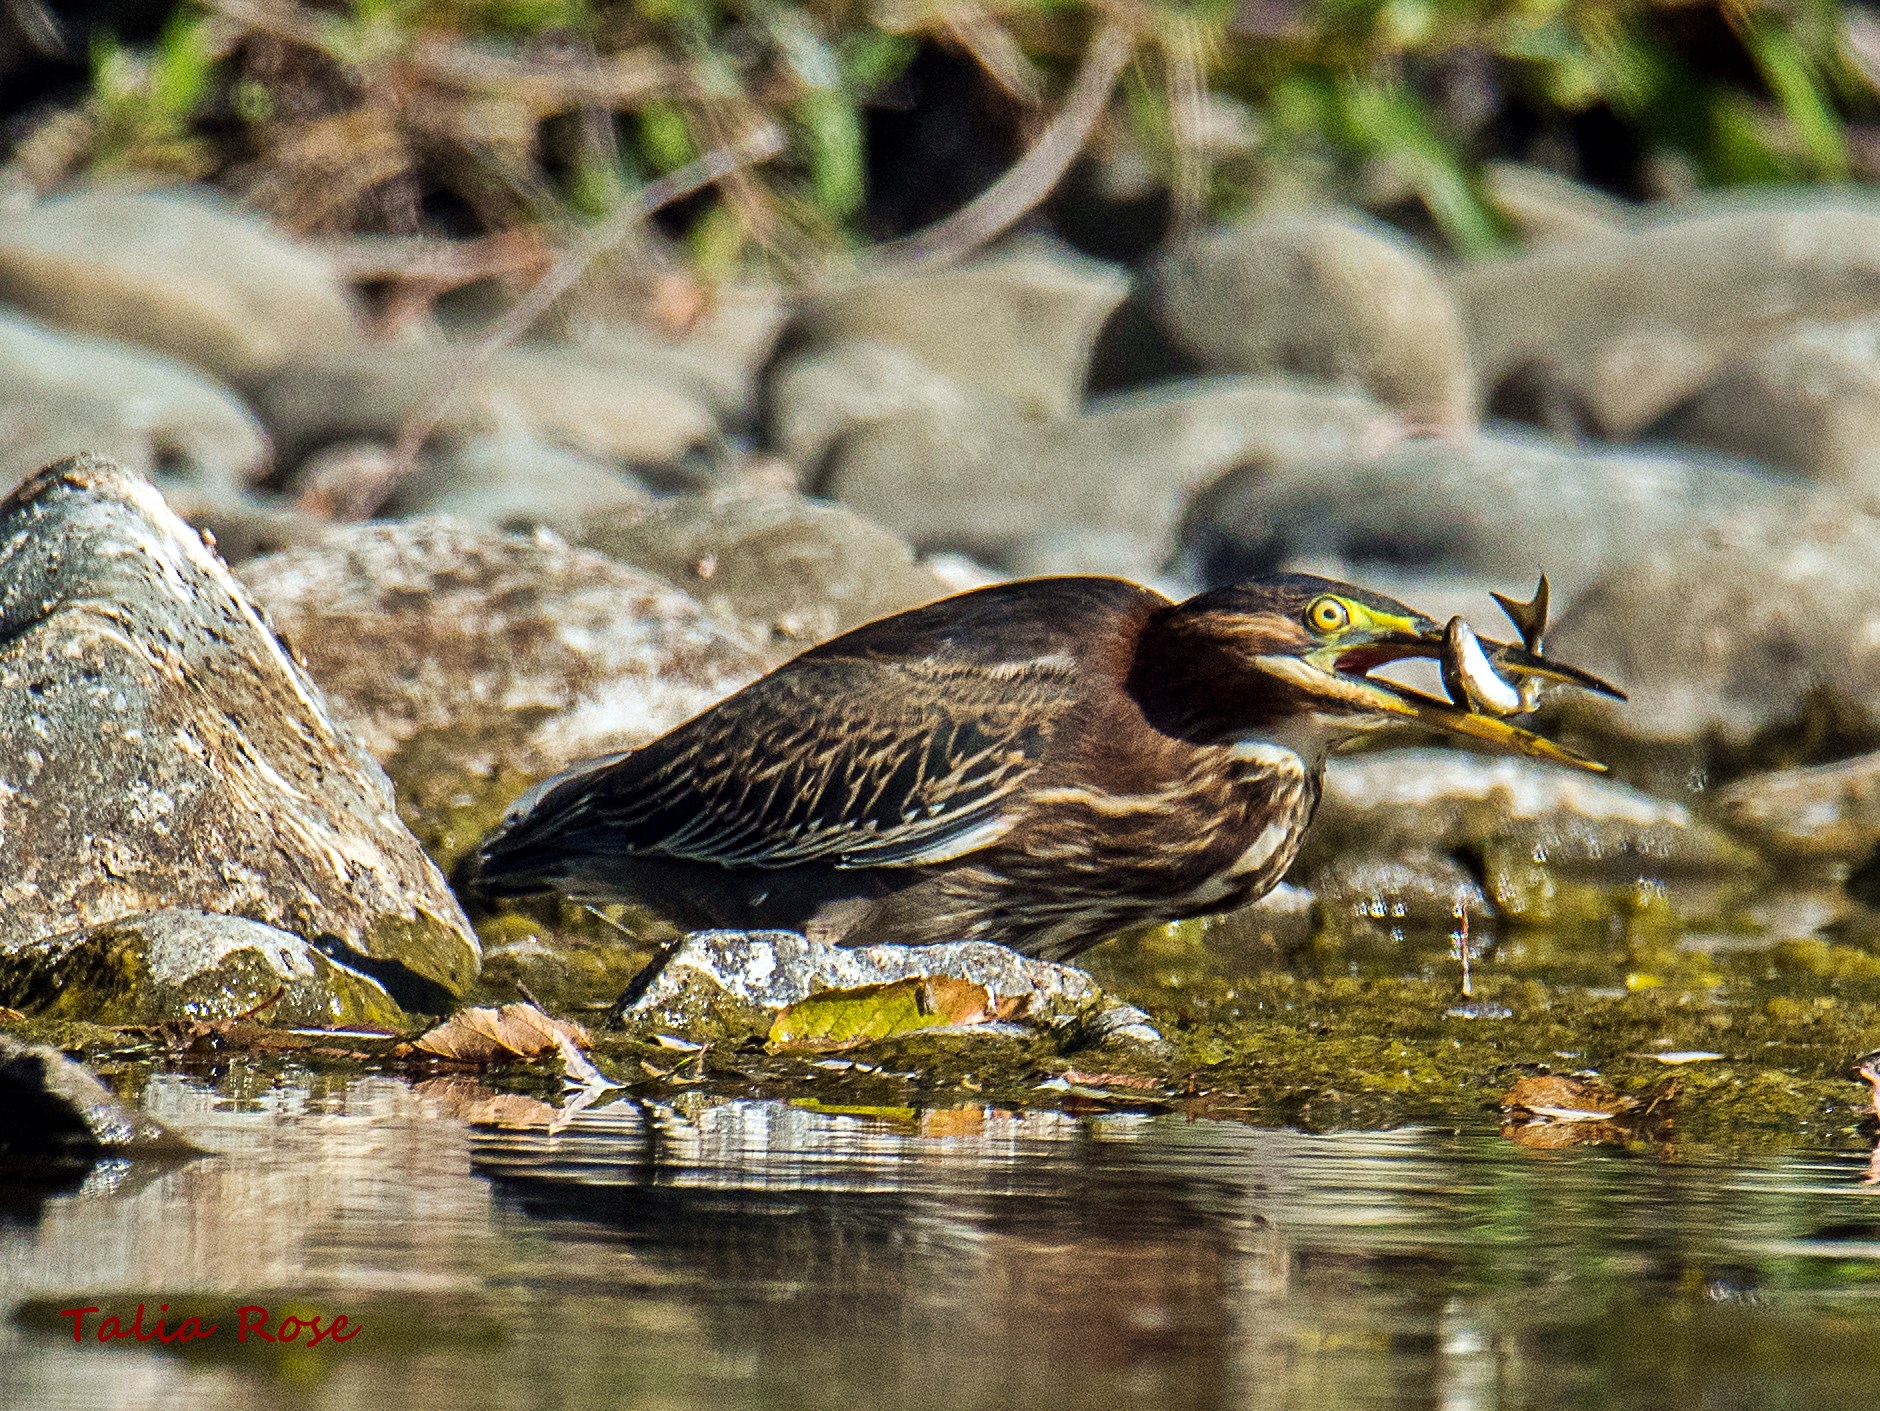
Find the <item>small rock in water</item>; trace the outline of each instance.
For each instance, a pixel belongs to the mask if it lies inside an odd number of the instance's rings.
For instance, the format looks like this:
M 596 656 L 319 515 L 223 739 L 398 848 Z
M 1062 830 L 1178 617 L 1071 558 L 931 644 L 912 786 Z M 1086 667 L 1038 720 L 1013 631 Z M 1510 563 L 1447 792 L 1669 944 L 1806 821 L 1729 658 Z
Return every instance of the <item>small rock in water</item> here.
M 823 990 L 847 990 L 914 978 L 949 976 L 982 986 L 995 1001 L 1023 1001 L 1027 1021 L 1051 1028 L 1070 1028 L 1080 1042 L 1162 1042 L 1144 1012 L 1109 999 L 1088 975 L 1074 967 L 1029 958 L 988 942 L 959 942 L 924 947 L 880 946 L 842 948 L 787 931 L 719 931 L 693 932 L 631 987 L 618 1012 L 623 1021 L 710 1038 L 729 1028 L 739 1033 L 765 1033 L 774 1014 Z
M 183 907 L 261 921 L 304 937 L 331 936 L 358 966 L 381 965 L 429 996 L 461 989 L 477 971 L 478 945 L 442 877 L 398 817 L 390 783 L 274 637 L 246 592 L 149 484 L 99 457 L 80 456 L 47 469 L 0 504 L 0 823 L 0 947 L 17 958 L 51 937 L 152 911 Z
M 1710 807 L 1725 826 L 1768 849 L 1796 857 L 1858 863 L 1880 847 L 1880 753 L 1872 753 L 1836 763 L 1747 775 L 1716 792 Z
M 299 936 L 245 918 L 184 910 L 167 910 L 120 919 L 11 950 L 0 947 L 0 1002 L 32 1015 L 114 1024 L 146 1024 L 169 1020 L 223 1020 L 254 1012 L 265 1023 L 311 1027 L 357 1025 L 402 1026 L 407 1018 L 378 981 L 339 962 Z
M 0 1032 L 0 1159 L 37 1158 L 88 1159 L 103 1153 L 188 1155 L 198 1150 L 151 1117 L 127 1107 L 88 1070 L 53 1047 L 22 1043 Z
M 1473 1020 L 1500 1020 L 1512 1018 L 1514 1011 L 1507 1006 L 1487 1001 L 1468 1001 L 1445 1009 L 1445 1017 Z

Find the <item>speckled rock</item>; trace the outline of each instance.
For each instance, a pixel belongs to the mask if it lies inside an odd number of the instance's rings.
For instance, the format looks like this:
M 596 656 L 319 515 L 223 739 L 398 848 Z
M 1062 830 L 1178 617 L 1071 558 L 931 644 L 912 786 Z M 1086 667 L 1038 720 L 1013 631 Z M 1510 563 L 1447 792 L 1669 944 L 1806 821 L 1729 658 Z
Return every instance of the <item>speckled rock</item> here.
M 266 1005 L 263 1022 L 298 1026 L 403 1025 L 407 1018 L 379 982 L 325 954 L 304 938 L 243 918 L 186 910 L 167 910 L 119 919 L 82 931 L 0 949 L 0 1003 L 36 1016 L 116 1024 L 231 1018 Z
M 268 459 L 268 441 L 262 426 L 234 393 L 180 362 L 109 339 L 59 332 L 24 316 L 0 310 L 0 492 L 56 459 L 86 449 L 108 456 L 142 474 L 234 483 L 258 477 Z
M 761 1033 L 771 1014 L 816 992 L 926 976 L 952 976 L 982 984 L 994 998 L 1030 998 L 1029 1021 L 1051 1028 L 1073 1028 L 1081 1039 L 1160 1043 L 1160 1037 L 1141 1011 L 1108 998 L 1087 974 L 1073 967 L 1024 957 L 1002 946 L 984 942 L 961 942 L 922 947 L 882 946 L 841 948 L 786 931 L 701 931 L 688 936 L 631 987 L 618 1016 L 627 1023 L 652 1025 L 680 1032 L 737 1028 Z
M 1612 567 L 1572 602 L 1549 639 L 1550 651 L 1623 684 L 1632 698 L 1616 710 L 1585 700 L 1560 698 L 1574 723 L 1602 735 L 1643 742 L 1712 741 L 1737 746 L 1823 711 L 1832 712 L 1845 732 L 1880 734 L 1880 501 L 1823 492 L 1800 504 L 1745 511 L 1642 551 Z
M 1804 322 L 1852 317 L 1880 309 L 1880 209 L 1856 196 L 1775 193 L 1674 215 L 1617 238 L 1551 243 L 1520 255 L 1468 264 L 1455 275 L 1475 364 L 1487 388 L 1518 378 L 1538 385 L 1543 398 L 1562 401 L 1587 425 L 1611 437 L 1635 435 L 1702 387 L 1726 362 Z
M 1688 537 L 1715 516 L 1744 506 L 1799 504 L 1800 490 L 1755 471 L 1714 457 L 1622 451 L 1589 454 L 1535 435 L 1483 435 L 1461 442 L 1419 440 L 1370 458 L 1332 458 L 1277 467 L 1252 465 L 1227 475 L 1196 502 L 1184 528 L 1185 551 L 1198 576 L 1211 584 L 1293 567 L 1343 568 L 1356 580 L 1421 573 L 1467 574 L 1524 590 L 1544 568 L 1561 603 L 1604 569 Z
M 644 574 L 548 535 L 510 536 L 441 519 L 338 527 L 320 545 L 254 560 L 243 572 L 252 592 L 374 755 L 384 761 L 425 728 L 459 730 L 476 737 L 485 718 L 499 717 L 515 726 L 511 762 L 518 768 L 547 772 L 575 758 L 641 744 L 735 690 L 760 671 L 756 655 L 682 593 Z
M 107 1151 L 133 1155 L 186 1155 L 198 1150 L 151 1117 L 126 1106 L 88 1070 L 52 1047 L 23 1043 L 0 1032 L 0 1160 L 62 1158 L 86 1161 Z
M 379 512 L 380 517 L 442 516 L 511 533 L 546 527 L 567 536 L 585 523 L 643 516 L 652 502 L 651 493 L 634 477 L 606 464 L 545 444 L 532 436 L 510 432 L 471 437 L 430 448 L 412 476 L 401 480 Z
M 1448 432 L 1466 430 L 1475 423 L 1474 382 L 1457 306 L 1444 278 L 1408 241 L 1378 223 L 1356 215 L 1288 212 L 1255 216 L 1178 247 L 1163 259 L 1155 275 L 1159 319 L 1175 341 L 1211 371 L 1257 373 L 1288 370 L 1363 389 L 1416 425 Z
M 755 649 L 684 594 L 660 580 L 546 534 L 510 536 L 442 519 L 338 527 L 319 545 L 254 560 L 242 570 L 255 596 L 348 721 L 398 783 L 400 806 L 434 855 L 449 862 L 493 825 L 504 804 L 529 783 L 574 759 L 643 744 L 756 677 L 765 663 Z
M 357 320 L 351 298 L 327 260 L 206 188 L 147 191 L 99 188 L 49 198 L 25 209 L 0 214 L 0 299 L 63 327 L 121 339 L 159 351 L 241 386 L 250 386 L 288 363 L 300 349 L 352 338 Z
M 329 937 L 358 964 L 391 967 L 446 991 L 460 989 L 477 970 L 478 946 L 441 876 L 398 819 L 388 780 L 276 641 L 245 591 L 148 483 L 97 457 L 82 456 L 49 468 L 0 504 L 0 792 L 0 947 L 12 951 L 39 939 L 156 910 L 181 907 L 255 919 L 305 937 Z
M 1868 754 L 1830 764 L 1777 770 L 1748 775 L 1717 791 L 1708 807 L 1726 827 L 1766 849 L 1788 856 L 1859 863 L 1880 848 L 1880 754 Z
M 1023 543 L 1077 529 L 1116 531 L 1143 541 L 1145 555 L 1159 560 L 1172 551 L 1176 526 L 1194 493 L 1241 463 L 1284 464 L 1329 457 L 1357 458 L 1385 450 L 1405 434 L 1399 417 L 1361 394 L 1321 389 L 1285 377 L 1222 376 L 1175 383 L 1098 400 L 1081 417 L 1047 422 L 984 408 L 968 413 L 932 410 L 905 414 L 853 432 L 837 446 L 822 484 L 823 492 L 910 538 L 919 549 L 959 550 L 992 564 L 1005 563 Z
M 575 536 L 580 543 L 676 584 L 779 660 L 866 621 L 946 596 L 950 589 L 915 557 L 907 541 L 841 506 L 789 494 L 728 490 L 663 499 L 642 517 L 606 516 L 593 520 Z
M 1753 351 L 1724 368 L 1664 429 L 1679 439 L 1761 459 L 1819 482 L 1880 491 L 1880 319 L 1864 319 L 1804 328 Z

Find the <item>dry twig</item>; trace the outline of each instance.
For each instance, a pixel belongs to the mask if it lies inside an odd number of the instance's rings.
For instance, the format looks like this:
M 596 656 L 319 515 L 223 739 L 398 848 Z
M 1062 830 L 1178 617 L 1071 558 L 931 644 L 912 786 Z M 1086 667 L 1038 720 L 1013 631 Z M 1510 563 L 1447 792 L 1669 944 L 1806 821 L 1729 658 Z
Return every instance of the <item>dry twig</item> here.
M 880 247 L 872 264 L 893 265 L 951 263 L 971 253 L 1006 230 L 1049 195 L 1088 141 L 1135 46 L 1133 34 L 1121 25 L 1107 22 L 1088 48 L 1064 102 L 1030 149 L 997 182 L 959 210 L 920 231 Z

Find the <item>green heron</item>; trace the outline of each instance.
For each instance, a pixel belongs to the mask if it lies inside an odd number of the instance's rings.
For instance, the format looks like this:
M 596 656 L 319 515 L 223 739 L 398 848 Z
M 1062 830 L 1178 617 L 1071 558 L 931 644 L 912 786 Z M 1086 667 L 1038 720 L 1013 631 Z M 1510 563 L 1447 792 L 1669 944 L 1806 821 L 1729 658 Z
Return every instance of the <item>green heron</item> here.
M 690 926 L 787 928 L 846 943 L 992 940 L 1037 957 L 1067 959 L 1127 925 L 1228 910 L 1269 892 L 1293 861 L 1318 800 L 1325 757 L 1334 746 L 1379 726 L 1406 721 L 1591 769 L 1599 765 L 1493 714 L 1366 675 L 1378 665 L 1413 657 L 1442 658 L 1455 632 L 1391 599 L 1323 578 L 1284 574 L 1207 592 L 1178 604 L 1131 582 L 1095 577 L 1034 578 L 972 591 L 864 625 L 804 653 L 643 748 L 574 766 L 519 797 L 470 860 L 467 886 L 485 898 L 552 890 L 584 902 L 635 900 Z M 1541 657 L 1532 622 L 1519 646 L 1468 640 L 1521 688 L 1545 679 L 1618 694 L 1590 675 Z

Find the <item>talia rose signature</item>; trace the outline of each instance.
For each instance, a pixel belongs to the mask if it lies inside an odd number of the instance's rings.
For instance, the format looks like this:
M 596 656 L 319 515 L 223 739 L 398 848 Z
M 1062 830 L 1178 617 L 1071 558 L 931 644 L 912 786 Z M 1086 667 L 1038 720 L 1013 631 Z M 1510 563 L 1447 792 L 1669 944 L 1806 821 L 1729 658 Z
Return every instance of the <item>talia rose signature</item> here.
M 140 1301 L 128 1321 L 97 1306 L 75 1307 L 57 1310 L 58 1316 L 71 1320 L 73 1341 L 82 1343 L 90 1334 L 99 1344 L 132 1339 L 141 1343 L 184 1344 L 214 1338 L 221 1332 L 223 1321 L 209 1322 L 199 1315 L 186 1316 L 173 1328 L 165 1323 L 170 1304 L 162 1302 L 148 1326 L 146 1304 Z M 283 1314 L 270 1330 L 271 1311 L 263 1305 L 249 1304 L 233 1309 L 235 1339 L 246 1344 L 251 1337 L 273 1343 L 313 1346 L 328 1342 L 345 1344 L 358 1335 L 364 1325 L 351 1322 L 347 1314 L 303 1316 Z M 87 1326 L 89 1317 L 104 1314 L 94 1325 Z

